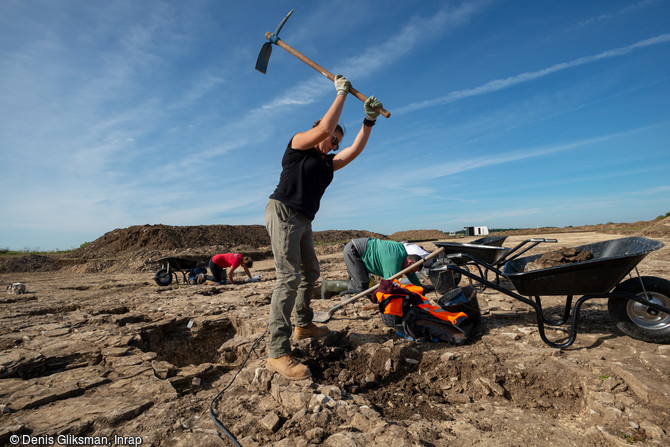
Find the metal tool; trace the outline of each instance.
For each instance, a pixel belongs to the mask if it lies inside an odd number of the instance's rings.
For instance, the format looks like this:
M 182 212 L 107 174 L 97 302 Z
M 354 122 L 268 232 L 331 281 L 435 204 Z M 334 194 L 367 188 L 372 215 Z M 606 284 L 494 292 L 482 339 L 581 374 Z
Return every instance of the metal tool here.
M 265 75 L 272 49 L 272 44 L 276 44 L 308 65 L 332 81 L 334 81 L 334 75 L 299 52 L 277 37 L 280 31 L 294 10 L 291 10 L 283 19 L 273 33 L 268 31 L 265 36 L 268 42 L 264 43 L 259 53 L 256 64 L 255 69 Z M 369 97 L 356 90 L 353 86 L 349 88 L 349 92 L 353 95 L 364 103 Z M 391 114 L 382 107 L 375 109 L 384 117 L 389 118 Z

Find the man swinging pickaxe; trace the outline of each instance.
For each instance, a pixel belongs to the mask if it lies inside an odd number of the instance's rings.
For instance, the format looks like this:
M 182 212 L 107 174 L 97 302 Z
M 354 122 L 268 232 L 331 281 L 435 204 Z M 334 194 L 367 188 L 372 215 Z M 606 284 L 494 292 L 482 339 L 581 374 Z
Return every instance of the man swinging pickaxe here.
M 294 11 L 292 9 L 283 19 L 278 26 L 274 33 L 267 32 L 265 36 L 268 41 L 262 47 L 259 53 L 256 64 L 255 69 L 264 74 L 266 73 L 267 67 L 272 49 L 272 44 L 276 44 L 290 53 L 332 81 L 334 81 L 334 75 L 299 52 L 287 44 L 283 41 L 279 39 L 278 34 L 285 23 Z M 352 87 L 348 91 L 364 103 L 369 98 Z M 390 113 L 381 107 L 376 110 L 386 118 L 390 118 Z

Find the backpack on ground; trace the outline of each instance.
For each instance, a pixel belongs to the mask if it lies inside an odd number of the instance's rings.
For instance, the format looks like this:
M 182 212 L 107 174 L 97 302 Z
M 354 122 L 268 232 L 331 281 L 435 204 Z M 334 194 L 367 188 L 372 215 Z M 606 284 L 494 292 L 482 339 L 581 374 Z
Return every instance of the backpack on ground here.
M 440 298 L 438 302 L 439 306 L 432 305 L 423 295 L 423 289 L 419 286 L 402 284 L 397 281 L 382 280 L 375 294 L 384 324 L 418 341 L 431 341 L 436 340 L 458 345 L 464 344 L 470 340 L 481 318 L 475 290 L 470 286 L 451 290 Z
M 207 272 L 207 268 L 203 266 L 198 266 L 200 267 L 190 268 L 188 275 L 188 284 L 203 284 L 206 280 L 205 276 Z

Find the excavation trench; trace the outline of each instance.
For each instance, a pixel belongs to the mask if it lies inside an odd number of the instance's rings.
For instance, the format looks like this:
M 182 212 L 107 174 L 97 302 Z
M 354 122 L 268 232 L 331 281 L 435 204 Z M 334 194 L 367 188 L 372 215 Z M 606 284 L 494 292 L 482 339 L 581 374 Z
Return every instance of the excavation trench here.
M 162 324 L 151 325 L 142 329 L 140 333 L 141 342 L 138 346 L 143 352 L 156 352 L 158 361 L 165 361 L 178 367 L 208 363 L 217 363 L 219 359 L 218 348 L 225 342 L 235 337 L 236 332 L 229 319 L 223 318 L 195 321 L 187 318 L 172 321 Z

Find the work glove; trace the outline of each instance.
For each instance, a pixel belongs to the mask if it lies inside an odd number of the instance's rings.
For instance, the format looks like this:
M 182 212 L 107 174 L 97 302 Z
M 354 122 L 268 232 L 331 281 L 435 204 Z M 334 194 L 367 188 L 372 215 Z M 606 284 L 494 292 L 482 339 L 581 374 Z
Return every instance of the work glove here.
M 334 77 L 334 84 L 338 95 L 346 95 L 349 91 L 350 86 L 351 88 L 351 83 L 342 75 L 339 74 Z
M 364 102 L 364 107 L 366 115 L 366 119 L 371 121 L 375 121 L 379 115 L 379 113 L 375 108 L 382 108 L 382 104 L 375 96 L 371 96 Z

